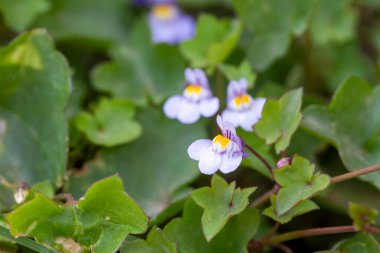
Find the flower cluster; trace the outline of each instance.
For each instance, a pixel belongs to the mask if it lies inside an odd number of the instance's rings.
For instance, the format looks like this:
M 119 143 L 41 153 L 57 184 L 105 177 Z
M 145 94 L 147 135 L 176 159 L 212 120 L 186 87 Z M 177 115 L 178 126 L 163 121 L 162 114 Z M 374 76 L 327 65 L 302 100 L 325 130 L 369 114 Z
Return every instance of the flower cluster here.
M 216 136 L 213 140 L 203 139 L 195 141 L 189 146 L 188 151 L 190 158 L 199 161 L 198 165 L 201 172 L 205 174 L 212 174 L 219 170 L 224 173 L 229 173 L 237 169 L 245 155 L 243 141 L 236 135 L 236 131 L 232 123 L 223 121 L 221 117 L 218 114 L 217 122 L 221 130 L 222 134 Z

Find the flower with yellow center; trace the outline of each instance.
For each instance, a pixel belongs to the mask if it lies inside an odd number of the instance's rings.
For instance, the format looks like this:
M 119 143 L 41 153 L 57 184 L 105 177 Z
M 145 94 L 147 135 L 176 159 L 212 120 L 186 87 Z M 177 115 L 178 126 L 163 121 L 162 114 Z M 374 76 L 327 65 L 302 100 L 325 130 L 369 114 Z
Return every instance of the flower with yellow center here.
M 222 134 L 217 135 L 213 140 L 201 139 L 194 142 L 188 147 L 188 153 L 191 159 L 199 161 L 198 166 L 200 170 L 203 174 L 212 174 L 219 170 L 224 173 L 229 173 L 237 169 L 240 164 L 245 153 L 244 150 L 244 146 L 242 140 L 236 135 L 236 131 L 232 123 L 223 121 L 221 117 L 218 114 L 217 122 L 222 132 Z
M 266 99 L 262 98 L 253 99 L 247 92 L 247 82 L 245 79 L 241 79 L 238 81 L 231 81 L 228 86 L 227 97 L 227 108 L 223 111 L 222 116 L 223 120 L 229 121 L 233 123 L 235 127 L 239 126 L 248 131 L 253 131 L 253 125 L 257 123 L 261 119 L 261 115 Z
M 187 83 L 183 92 L 182 95 L 176 95 L 169 98 L 165 103 L 163 109 L 165 114 L 168 118 L 177 119 L 184 124 L 191 124 L 197 121 L 201 116 L 206 117 L 210 117 L 216 114 L 219 108 L 219 102 L 218 98 L 212 96 L 212 93 L 209 87 L 207 78 L 204 72 L 200 69 L 186 69 L 185 74 L 186 79 Z

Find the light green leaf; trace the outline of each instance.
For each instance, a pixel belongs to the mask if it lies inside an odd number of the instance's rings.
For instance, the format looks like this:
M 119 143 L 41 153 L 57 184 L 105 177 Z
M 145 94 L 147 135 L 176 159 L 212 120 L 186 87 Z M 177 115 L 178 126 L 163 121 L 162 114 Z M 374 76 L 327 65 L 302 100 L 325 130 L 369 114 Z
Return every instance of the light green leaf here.
M 351 5 L 353 0 L 337 0 L 333 1 L 325 0 L 319 0 L 317 9 L 316 13 L 313 17 L 311 24 L 311 32 L 314 41 L 320 44 L 323 44 L 331 42 L 344 42 L 348 40 L 353 39 L 356 27 L 357 16 L 354 9 Z
M 121 42 L 125 41 L 127 37 L 128 19 L 129 13 L 124 0 L 99 0 L 95 1 L 91 0 L 55 0 L 51 2 L 51 10 L 45 14 L 39 16 L 34 24 L 35 27 L 44 27 L 57 39 L 80 39 L 80 41 L 86 43 L 86 40 L 91 40 L 92 43 L 87 43 L 92 46 L 107 46 L 115 42 Z
M 4 177 L 8 181 L 16 185 L 25 182 L 29 185 L 48 179 L 54 185 L 61 185 L 66 166 L 67 152 L 67 131 L 64 110 L 70 94 L 70 83 L 69 70 L 66 60 L 55 50 L 51 40 L 44 30 L 36 30 L 21 35 L 7 46 L 0 49 L 0 160 L 0 177 Z M 2 184 L 0 190 L 3 191 L 0 203 L 1 208 L 8 207 L 13 201 L 13 192 L 5 190 Z
M 295 155 L 292 160 L 292 164 L 283 167 L 274 171 L 274 176 L 276 181 L 279 185 L 281 187 L 277 195 L 276 202 L 276 212 L 277 216 L 282 216 L 292 208 L 302 201 L 306 200 L 310 198 L 327 187 L 330 182 L 330 178 L 327 174 L 314 173 L 314 165 L 304 158 L 298 155 Z
M 231 217 L 243 211 L 247 206 L 249 202 L 249 197 L 256 189 L 255 187 L 247 188 L 242 190 L 239 188 L 235 188 L 235 182 L 229 184 L 221 177 L 216 174 L 212 177 L 211 187 L 205 187 L 192 191 L 192 197 L 196 204 L 203 208 L 204 212 L 202 216 L 202 229 L 207 241 L 211 241 L 214 236 L 219 233 Z
M 171 242 L 163 231 L 156 227 L 153 227 L 149 233 L 146 240 L 139 239 L 131 241 L 126 243 L 124 247 L 122 248 L 121 253 L 131 253 L 129 252 L 136 253 L 175 253 L 177 252 L 176 248 L 176 244 Z
M 253 87 L 257 76 L 252 72 L 252 68 L 250 64 L 247 60 L 243 60 L 238 67 L 228 64 L 223 64 L 219 65 L 220 68 L 223 73 L 230 81 L 233 80 L 239 80 L 242 78 L 246 79 L 248 82 L 248 87 L 251 88 Z
M 181 50 L 184 55 L 191 63 L 192 67 L 204 67 L 208 69 L 208 72 L 213 72 L 216 66 L 224 62 L 228 57 L 235 47 L 239 39 L 242 28 L 241 24 L 237 21 L 231 21 L 227 19 L 223 19 L 219 20 L 213 16 L 204 14 L 198 19 L 195 38 L 184 42 L 180 46 Z
M 307 27 L 309 19 L 313 11 L 314 4 L 314 0 L 285 0 L 281 1 L 273 0 L 233 0 L 234 7 L 237 13 L 247 27 L 253 32 L 246 46 L 248 59 L 254 68 L 258 70 L 264 70 L 275 60 L 285 54 L 289 45 L 293 35 L 300 35 Z
M 373 253 L 380 252 L 380 245 L 377 241 L 371 234 L 365 233 L 358 233 L 357 235 L 351 238 L 339 243 L 338 245 L 334 246 L 334 250 L 335 249 L 342 251 L 346 253 Z
M 273 195 L 270 200 L 271 202 L 271 206 L 267 208 L 263 211 L 263 214 L 282 224 L 288 223 L 290 221 L 295 217 L 309 212 L 320 208 L 316 205 L 313 201 L 309 200 L 308 199 L 300 202 L 293 207 L 284 214 L 279 216 L 276 212 L 276 197 L 277 196 Z
M 271 144 L 275 143 L 275 149 L 277 153 L 279 153 L 287 148 L 290 142 L 291 137 L 298 127 L 302 117 L 301 113 L 300 113 L 302 101 L 302 89 L 297 89 L 288 92 L 277 101 L 269 98 L 264 107 L 261 120 L 254 127 L 259 137 L 265 139 L 267 144 Z
M 85 253 L 89 252 L 100 253 L 113 253 L 118 249 L 125 238 L 130 233 L 143 233 L 147 229 L 148 219 L 142 211 L 137 205 L 124 191 L 121 179 L 117 176 L 113 176 L 100 181 L 91 186 L 85 195 L 78 201 L 77 205 L 71 204 L 63 206 L 58 205 L 51 200 L 42 195 L 37 193 L 34 199 L 22 205 L 10 213 L 6 215 L 10 228 L 11 234 L 16 237 L 23 236 L 33 237 L 36 241 L 45 245 L 52 246 L 57 249 L 64 252 L 71 252 L 69 248 Z
M 41 14 L 48 11 L 50 8 L 50 2 L 47 0 L 0 0 L 0 11 L 2 12 L 5 23 L 12 29 L 19 32 L 24 30 L 29 27 L 36 17 Z
M 329 106 L 309 106 L 304 111 L 304 116 L 303 126 L 308 130 L 332 143 L 338 149 L 340 157 L 348 170 L 353 171 L 360 168 L 380 163 L 380 119 L 377 114 L 380 110 L 380 87 L 372 88 L 366 81 L 353 77 L 351 77 L 342 84 L 335 94 L 332 101 Z M 380 172 L 374 172 L 368 175 L 359 177 L 372 183 L 379 188 L 380 186 Z
M 94 111 L 93 115 L 86 112 L 79 114 L 74 120 L 77 128 L 86 134 L 87 138 L 93 143 L 106 146 L 113 146 L 133 141 L 142 133 L 142 129 L 137 121 L 133 120 L 134 114 L 134 107 L 132 103 L 126 100 L 118 99 L 111 100 L 107 99 L 101 99 Z
M 112 62 L 104 63 L 97 66 L 92 73 L 92 80 L 95 88 L 101 91 L 108 92 L 114 97 L 129 99 L 140 105 L 146 105 L 148 101 L 147 96 L 151 97 L 155 103 L 160 103 L 168 96 L 180 92 L 185 82 L 184 75 L 184 71 L 186 67 L 185 62 L 176 47 L 164 44 L 153 45 L 150 39 L 150 31 L 145 21 L 140 21 L 133 29 L 130 41 L 125 45 L 112 48 L 111 53 Z
M 349 214 L 354 223 L 356 230 L 363 230 L 367 224 L 375 224 L 376 217 L 378 216 L 378 211 L 374 209 L 368 208 L 365 207 L 355 203 L 350 202 L 349 205 Z
M 178 253 L 192 253 L 196 252 L 209 253 L 232 252 L 237 253 L 248 253 L 247 246 L 256 233 L 259 225 L 260 218 L 258 210 L 249 208 L 244 210 L 243 212 L 231 218 L 221 232 L 217 234 L 211 242 L 207 242 L 202 232 L 201 222 L 202 210 L 194 201 L 190 199 L 185 206 L 182 218 L 178 218 L 173 220 L 166 226 L 164 230 L 171 241 L 176 242 Z
M 132 196 L 152 219 L 175 200 L 175 193 L 178 188 L 192 180 L 199 175 L 199 170 L 188 156 L 187 151 L 188 146 L 196 139 L 204 138 L 207 136 L 204 128 L 200 124 L 188 125 L 183 125 L 173 120 L 168 119 L 159 112 L 151 108 L 140 112 L 136 117 L 143 127 L 144 131 L 140 138 L 132 143 L 111 148 L 105 148 L 101 150 L 96 160 L 86 165 L 90 168 L 87 172 L 74 176 L 70 179 L 68 191 L 73 192 L 76 196 L 80 196 L 93 181 L 118 172 L 125 182 L 126 191 Z

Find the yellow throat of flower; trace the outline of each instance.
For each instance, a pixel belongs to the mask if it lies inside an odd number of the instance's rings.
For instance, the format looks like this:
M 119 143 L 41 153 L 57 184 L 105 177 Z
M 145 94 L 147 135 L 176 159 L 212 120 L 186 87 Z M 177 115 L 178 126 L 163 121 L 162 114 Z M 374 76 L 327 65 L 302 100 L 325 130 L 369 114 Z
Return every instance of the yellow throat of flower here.
M 175 13 L 175 8 L 173 5 L 167 4 L 156 4 L 152 9 L 152 14 L 159 19 L 163 20 L 167 20 L 173 17 Z
M 230 144 L 231 140 L 227 138 L 222 135 L 217 135 L 213 140 L 213 146 L 220 147 L 221 150 L 219 151 L 224 151 L 228 146 Z

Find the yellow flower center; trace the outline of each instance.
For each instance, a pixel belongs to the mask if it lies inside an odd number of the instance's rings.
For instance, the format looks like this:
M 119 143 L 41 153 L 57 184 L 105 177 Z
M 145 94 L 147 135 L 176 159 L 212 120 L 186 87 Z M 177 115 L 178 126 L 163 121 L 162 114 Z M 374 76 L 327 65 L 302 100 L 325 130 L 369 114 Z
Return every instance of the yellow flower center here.
M 202 88 L 202 87 L 196 84 L 190 84 L 185 88 L 184 93 L 185 97 L 190 98 L 188 99 L 199 100 L 201 98 Z
M 240 96 L 237 96 L 233 99 L 233 103 L 236 107 L 238 109 L 244 108 L 249 106 L 251 104 L 251 100 L 249 96 L 250 95 L 244 94 Z
M 163 20 L 167 20 L 173 17 L 175 13 L 175 8 L 173 5 L 167 4 L 158 4 L 153 7 L 152 12 L 153 16 L 157 17 L 159 19 Z
M 226 150 L 231 142 L 231 140 L 227 138 L 222 135 L 217 135 L 213 140 L 212 145 L 213 143 L 213 149 L 219 152 L 222 152 Z

